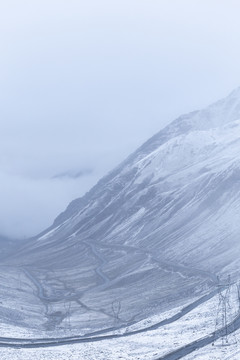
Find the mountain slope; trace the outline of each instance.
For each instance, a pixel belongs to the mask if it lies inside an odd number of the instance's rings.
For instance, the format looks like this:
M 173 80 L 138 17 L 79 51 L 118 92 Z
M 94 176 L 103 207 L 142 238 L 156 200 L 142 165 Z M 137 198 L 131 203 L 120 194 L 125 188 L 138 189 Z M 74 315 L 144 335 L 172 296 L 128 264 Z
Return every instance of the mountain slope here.
M 85 196 L 72 202 L 64 213 L 56 219 L 50 231 L 40 237 L 38 243 L 42 242 L 43 247 L 53 241 L 59 243 L 61 239 L 67 243 L 66 238 L 74 234 L 84 239 L 88 237 L 103 243 L 137 244 L 152 249 L 158 248 L 169 258 L 174 259 L 174 249 L 182 248 L 181 241 L 183 237 L 185 252 L 183 262 L 189 262 L 185 257 L 190 252 L 194 255 L 194 249 L 205 238 L 206 247 L 220 242 L 217 233 L 234 238 L 234 230 L 238 223 L 232 218 L 238 215 L 239 166 L 240 132 L 240 90 L 236 90 L 227 98 L 216 103 L 205 110 L 196 112 L 179 118 L 147 142 L 123 163 L 103 179 Z M 193 240 L 191 233 L 193 225 L 198 237 Z M 197 253 L 192 262 L 202 263 Z M 212 227 L 211 242 L 206 234 Z M 224 216 L 225 230 L 219 216 Z M 215 264 L 208 264 L 212 268 Z M 213 219 L 209 219 L 210 213 Z
M 11 261 L 34 269 L 36 277 L 41 278 L 46 293 L 50 294 L 49 300 L 58 293 L 66 299 L 69 289 L 74 293 L 74 298 L 101 314 L 101 320 L 96 316 L 93 321 L 95 328 L 101 322 L 108 323 L 111 310 L 111 303 L 117 299 L 121 302 L 123 310 L 122 322 L 144 317 L 157 309 L 182 303 L 189 297 L 204 292 L 216 282 L 216 274 L 221 273 L 237 277 L 240 263 L 239 221 L 240 189 L 240 89 L 237 89 L 226 98 L 210 106 L 206 109 L 185 115 L 177 119 L 149 140 L 104 178 L 82 198 L 73 201 L 68 207 L 55 221 L 51 228 L 27 244 Z M 43 272 L 48 273 L 51 269 L 55 272 L 54 279 L 58 281 L 58 287 L 49 280 L 44 279 Z

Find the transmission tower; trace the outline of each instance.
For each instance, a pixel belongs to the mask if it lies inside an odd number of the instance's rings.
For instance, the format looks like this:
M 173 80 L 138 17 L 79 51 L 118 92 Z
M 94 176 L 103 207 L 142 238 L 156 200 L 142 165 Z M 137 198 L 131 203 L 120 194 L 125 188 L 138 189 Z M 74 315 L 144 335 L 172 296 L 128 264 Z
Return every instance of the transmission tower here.
M 223 282 L 220 282 L 219 276 L 218 279 L 218 305 L 215 326 L 215 333 L 214 331 L 215 337 L 218 330 L 221 329 L 221 346 L 225 346 L 229 345 L 229 322 L 231 322 L 231 316 L 233 312 L 231 301 L 230 296 L 231 298 L 231 290 L 234 283 L 231 283 L 231 278 L 229 274 L 227 281 Z M 238 298 L 240 301 L 240 289 L 238 286 Z M 240 302 L 239 304 L 239 310 L 240 308 Z M 213 344 L 214 346 L 214 341 Z
M 240 314 L 240 281 L 237 285 L 238 300 L 238 311 Z
M 117 300 L 114 300 L 112 303 L 112 311 L 114 318 L 114 323 L 115 327 L 116 325 L 120 319 L 119 318 L 119 314 L 121 310 L 121 302 Z

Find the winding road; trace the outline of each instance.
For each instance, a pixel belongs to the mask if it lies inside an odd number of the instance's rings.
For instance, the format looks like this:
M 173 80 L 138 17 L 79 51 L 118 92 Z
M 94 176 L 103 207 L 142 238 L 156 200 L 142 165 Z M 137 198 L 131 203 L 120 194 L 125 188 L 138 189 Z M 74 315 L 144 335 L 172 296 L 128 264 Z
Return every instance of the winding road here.
M 173 316 L 153 325 L 140 329 L 121 334 L 113 334 L 98 336 L 97 337 L 95 332 L 87 334 L 87 336 L 76 336 L 60 338 L 50 338 L 28 339 L 18 338 L 0 337 L 0 347 L 11 347 L 15 348 L 18 347 L 27 348 L 29 347 L 34 348 L 52 346 L 57 346 L 69 344 L 79 343 L 94 342 L 98 341 L 129 337 L 135 335 L 149 331 L 155 330 L 165 325 L 170 324 L 174 322 L 182 317 L 203 303 L 207 301 L 211 298 L 216 294 L 217 290 L 216 290 L 204 296 L 192 303 L 185 307 L 179 312 L 174 315 Z M 99 334 L 105 332 L 109 332 L 115 329 L 104 329 L 106 330 L 96 332 Z
M 207 336 L 203 337 L 188 344 L 178 349 L 156 359 L 157 360 L 177 360 L 182 358 L 191 353 L 212 343 L 218 339 L 224 336 L 226 332 L 226 328 L 222 328 L 212 333 Z M 228 324 L 227 329 L 228 334 L 230 334 L 236 331 L 236 330 L 240 329 L 240 312 L 235 319 L 230 323 Z
M 0 347 L 20 348 L 36 348 L 52 346 L 58 346 L 70 344 L 92 342 L 115 339 L 120 338 L 124 338 L 128 337 L 149 331 L 155 330 L 165 325 L 170 324 L 176 321 L 184 316 L 196 308 L 200 305 L 212 298 L 217 293 L 217 289 L 208 294 L 203 296 L 197 300 L 183 308 L 183 309 L 174 315 L 160 322 L 155 324 L 138 330 L 130 331 L 125 333 L 119 334 L 111 334 L 103 335 L 115 330 L 123 329 L 136 323 L 136 321 L 129 322 L 120 327 L 114 327 L 89 333 L 84 336 L 75 336 L 60 338 L 30 338 L 28 339 L 20 338 L 0 337 Z M 44 294 L 44 290 L 40 282 L 33 275 L 28 269 L 24 269 L 25 274 L 32 282 L 35 286 L 37 290 L 37 295 L 44 303 L 49 302 L 49 298 Z M 73 299 L 72 295 L 70 299 Z M 102 265 L 104 262 L 102 260 Z
M 133 320 L 121 326 L 109 328 L 86 334 L 83 336 L 74 336 L 58 338 L 35 338 L 28 339 L 20 338 L 0 337 L 0 347 L 21 348 L 39 348 L 53 346 L 61 346 L 65 345 L 101 341 L 128 337 L 142 333 L 155 330 L 165 325 L 173 323 L 181 318 L 196 308 L 210 299 L 217 294 L 217 288 L 208 294 L 203 296 L 185 307 L 180 311 L 174 315 L 153 325 L 140 329 L 127 332 L 120 334 L 109 334 L 111 331 L 123 329 L 137 323 Z M 215 285 L 217 282 L 217 277 L 213 274 L 201 270 L 189 268 L 182 265 L 178 265 L 168 262 L 159 260 L 149 252 L 130 246 L 113 246 L 102 245 L 100 247 L 113 248 L 127 252 L 132 251 L 137 251 L 142 253 L 153 261 L 158 263 L 160 268 L 166 271 L 179 273 L 184 276 L 189 275 L 193 276 L 208 277 Z M 217 332 L 195 341 L 170 353 L 158 358 L 158 360 L 175 360 L 183 357 L 195 350 L 205 346 L 223 335 L 223 329 L 217 330 Z M 80 295 L 72 289 L 66 289 L 73 291 L 61 299 L 58 297 L 46 297 L 42 284 L 33 274 L 28 268 L 24 268 L 23 270 L 28 279 L 33 283 L 37 290 L 37 296 L 45 305 L 47 310 L 48 303 L 63 300 L 73 300 L 78 302 L 84 306 L 79 299 Z M 91 251 L 97 259 L 98 265 L 95 269 L 96 274 L 101 278 L 101 284 L 96 287 L 109 285 L 115 280 L 111 280 L 104 274 L 103 267 L 107 262 L 103 255 L 98 250 L 96 246 L 90 241 L 83 243 L 89 247 Z M 229 333 L 234 331 L 240 327 L 240 314 L 228 327 Z

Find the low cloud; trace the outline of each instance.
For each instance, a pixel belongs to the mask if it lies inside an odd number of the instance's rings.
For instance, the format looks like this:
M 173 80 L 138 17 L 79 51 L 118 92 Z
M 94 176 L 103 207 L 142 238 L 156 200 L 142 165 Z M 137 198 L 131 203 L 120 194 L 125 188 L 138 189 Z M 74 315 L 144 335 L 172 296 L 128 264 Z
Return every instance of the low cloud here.
M 85 177 L 93 174 L 93 169 L 82 169 L 84 170 L 80 170 L 74 171 L 75 170 L 70 170 L 57 174 L 52 177 L 52 179 L 76 179 Z
M 69 202 L 75 198 L 82 196 L 97 180 L 97 175 L 92 173 L 82 177 L 72 178 L 38 179 L 34 179 L 18 176 L 12 176 L 4 173 L 0 173 L 1 193 L 0 220 L 0 234 L 17 239 L 29 237 L 35 235 L 51 225 L 54 219 L 59 213 L 65 209 Z
M 234 88 L 240 85 L 239 49 L 238 44 L 240 35 L 239 18 L 240 3 L 232 0 L 222 2 L 218 0 L 194 2 L 190 0 L 175 1 L 109 0 L 68 1 L 46 0 L 24 1 L 10 0 L 0 2 L 0 44 L 1 48 L 0 69 L 0 233 L 19 238 L 34 235 L 51 224 L 54 219 L 73 199 L 81 196 L 96 183 L 98 179 L 114 167 L 146 140 L 174 118 L 184 113 L 201 108 L 226 95 Z

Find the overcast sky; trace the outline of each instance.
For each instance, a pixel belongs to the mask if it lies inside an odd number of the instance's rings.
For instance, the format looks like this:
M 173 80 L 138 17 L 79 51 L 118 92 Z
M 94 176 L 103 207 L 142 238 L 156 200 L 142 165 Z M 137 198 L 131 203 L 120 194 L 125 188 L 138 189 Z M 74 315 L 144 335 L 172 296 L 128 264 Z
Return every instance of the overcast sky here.
M 227 94 L 240 84 L 240 25 L 239 20 L 240 0 L 59 0 L 8 0 L 0 2 L 0 77 L 0 233 L 19 238 L 34 235 L 50 225 L 55 217 L 64 209 L 71 200 L 84 194 L 98 179 L 115 166 L 146 140 L 178 115 L 203 107 Z

